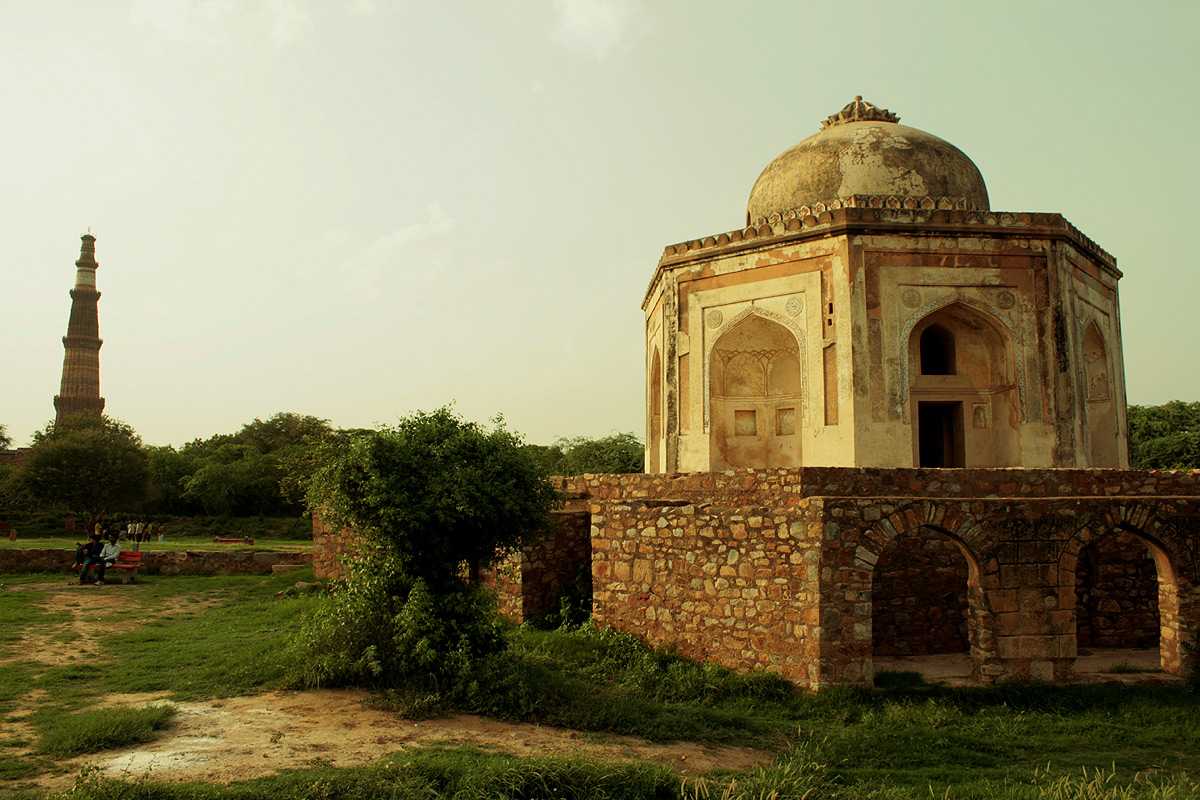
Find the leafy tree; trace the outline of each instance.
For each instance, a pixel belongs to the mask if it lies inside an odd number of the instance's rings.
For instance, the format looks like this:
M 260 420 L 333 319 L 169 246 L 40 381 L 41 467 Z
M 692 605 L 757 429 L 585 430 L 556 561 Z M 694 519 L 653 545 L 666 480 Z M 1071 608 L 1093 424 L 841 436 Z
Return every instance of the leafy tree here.
M 0 449 L 6 449 L 11 448 L 12 440 L 6 429 L 6 425 L 0 424 Z
M 188 466 L 187 474 L 179 477 L 182 502 L 207 513 L 224 515 L 297 514 L 303 510 L 304 492 L 314 470 L 321 445 L 339 437 L 326 419 L 284 411 L 266 420 L 256 418 L 234 434 L 218 434 L 204 440 L 196 440 L 184 446 L 179 453 Z
M 334 433 L 328 420 L 291 412 L 281 412 L 264 421 L 257 418 L 246 424 L 233 438 L 240 443 L 250 446 L 263 453 L 269 453 L 299 445 L 307 441 L 318 441 L 326 439 Z
M 461 419 L 447 407 L 430 412 L 420 412 L 401 420 L 397 426 L 353 438 L 344 448 L 326 448 L 324 462 L 315 475 L 308 495 L 310 508 L 317 509 L 332 525 L 350 527 L 396 555 L 406 573 L 426 581 L 437 592 L 459 584 L 459 568 L 464 563 L 475 569 L 492 562 L 498 549 L 515 547 L 526 536 L 542 528 L 556 496 L 517 436 L 506 429 L 500 419 L 490 430 Z
M 186 496 L 184 483 L 196 469 L 195 460 L 184 453 L 169 446 L 152 446 L 146 448 L 148 463 L 148 483 L 146 503 L 147 507 L 157 513 L 180 514 L 188 514 L 196 512 L 199 507 Z
M 643 471 L 645 446 L 633 433 L 615 433 L 607 436 L 593 439 L 582 437 L 561 440 L 557 443 L 564 453 L 561 474 L 570 475 L 589 473 L 638 473 Z
M 643 471 L 644 457 L 644 444 L 632 433 L 615 433 L 604 437 L 596 438 L 581 437 L 561 438 L 552 445 L 525 445 L 525 450 L 535 460 L 545 475 L 575 475 L 589 473 L 637 473 Z
M 0 508 L 7 511 L 24 510 L 33 510 L 36 502 L 25 479 L 25 472 L 16 465 L 0 465 Z
M 1129 406 L 1127 411 L 1131 464 L 1134 468 L 1147 469 L 1200 468 L 1200 402 L 1173 401 L 1157 406 Z
M 247 445 L 229 443 L 223 445 L 200 462 L 192 474 L 182 480 L 183 499 L 199 505 L 207 514 L 226 516 L 264 515 L 283 511 L 279 489 L 281 474 L 278 458 L 270 454 L 265 454 Z
M 542 445 L 528 444 L 523 446 L 524 451 L 538 466 L 540 473 L 548 476 L 564 474 L 564 455 L 561 445 Z
M 347 445 L 327 446 L 308 493 L 308 502 L 330 525 L 350 527 L 365 537 L 368 546 L 348 564 L 348 577 L 304 623 L 297 640 L 302 672 L 298 681 L 307 685 L 377 684 L 448 699 L 466 688 L 482 659 L 504 647 L 490 597 L 463 579 L 464 564 L 474 573 L 495 558 L 498 550 L 512 547 L 542 529 L 556 495 L 530 454 L 500 420 L 490 430 L 463 420 L 447 408 L 403 418 L 397 426 L 351 437 Z
M 83 415 L 48 425 L 34 435 L 34 443 L 22 469 L 24 481 L 33 497 L 42 503 L 95 513 L 132 508 L 140 505 L 145 495 L 147 476 L 147 459 L 140 438 L 128 424 L 110 418 Z

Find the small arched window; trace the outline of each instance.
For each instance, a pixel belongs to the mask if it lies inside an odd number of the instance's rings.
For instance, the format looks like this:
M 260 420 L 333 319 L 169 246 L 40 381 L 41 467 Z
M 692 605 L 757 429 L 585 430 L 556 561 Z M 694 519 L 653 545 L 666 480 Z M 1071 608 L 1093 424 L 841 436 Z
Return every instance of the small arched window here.
M 954 336 L 950 331 L 938 324 L 931 324 L 923 331 L 920 337 L 920 355 L 921 373 L 925 375 L 956 375 L 955 344 Z

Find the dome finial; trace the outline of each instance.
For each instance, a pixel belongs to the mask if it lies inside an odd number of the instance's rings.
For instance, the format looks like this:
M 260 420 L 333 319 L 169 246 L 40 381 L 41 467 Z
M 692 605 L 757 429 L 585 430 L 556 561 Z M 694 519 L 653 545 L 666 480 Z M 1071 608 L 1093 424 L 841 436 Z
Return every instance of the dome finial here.
M 822 121 L 820 126 L 822 130 L 836 125 L 859 121 L 881 121 L 895 123 L 899 122 L 900 117 L 894 113 L 863 100 L 861 94 L 854 97 L 853 101 L 845 106 L 837 113 L 828 117 Z

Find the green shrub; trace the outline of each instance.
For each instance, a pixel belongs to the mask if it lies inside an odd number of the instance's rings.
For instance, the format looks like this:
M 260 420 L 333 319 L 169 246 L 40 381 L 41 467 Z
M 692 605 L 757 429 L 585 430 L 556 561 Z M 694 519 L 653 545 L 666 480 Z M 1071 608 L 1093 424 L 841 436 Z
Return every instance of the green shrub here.
M 461 584 L 458 590 L 433 594 L 424 580 L 411 578 L 401 567 L 398 559 L 380 550 L 370 550 L 348 560 L 348 579 L 335 584 L 330 594 L 320 600 L 315 610 L 306 618 L 294 642 L 298 667 L 293 683 L 308 687 L 365 685 L 449 697 L 468 681 L 482 657 L 504 649 L 504 638 L 489 594 Z
M 151 705 L 138 708 L 121 708 L 101 709 L 54 717 L 52 726 L 42 731 L 38 750 L 51 756 L 66 757 L 150 741 L 169 724 L 177 710 L 170 705 Z

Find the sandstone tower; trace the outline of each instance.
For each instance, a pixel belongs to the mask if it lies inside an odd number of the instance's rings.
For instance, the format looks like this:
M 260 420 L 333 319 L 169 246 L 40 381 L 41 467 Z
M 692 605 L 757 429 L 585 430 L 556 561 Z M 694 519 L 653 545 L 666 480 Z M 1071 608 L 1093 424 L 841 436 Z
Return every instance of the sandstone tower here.
M 65 351 L 60 390 L 54 401 L 56 412 L 56 424 L 69 416 L 81 414 L 101 415 L 106 402 L 100 397 L 99 356 L 102 341 L 99 337 L 98 312 L 99 293 L 96 289 L 96 271 L 99 265 L 95 258 L 95 238 L 90 232 L 83 235 L 80 256 L 76 263 L 77 270 L 74 288 L 70 292 L 72 302 L 66 337 L 62 338 Z

